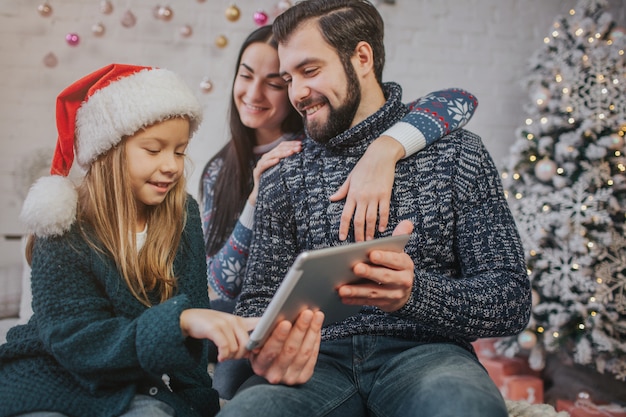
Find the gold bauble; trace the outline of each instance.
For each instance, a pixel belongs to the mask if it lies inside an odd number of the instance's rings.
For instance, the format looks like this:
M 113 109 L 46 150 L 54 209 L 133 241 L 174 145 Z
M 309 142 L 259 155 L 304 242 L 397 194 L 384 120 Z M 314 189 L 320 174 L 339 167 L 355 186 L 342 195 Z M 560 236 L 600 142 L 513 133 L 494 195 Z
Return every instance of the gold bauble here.
M 215 40 L 215 44 L 218 48 L 222 48 L 226 47 L 228 43 L 228 39 L 223 35 L 219 35 Z
M 231 5 L 226 9 L 225 14 L 226 17 L 228 21 L 234 22 L 238 20 L 240 18 L 241 14 L 240 9 L 235 5 Z

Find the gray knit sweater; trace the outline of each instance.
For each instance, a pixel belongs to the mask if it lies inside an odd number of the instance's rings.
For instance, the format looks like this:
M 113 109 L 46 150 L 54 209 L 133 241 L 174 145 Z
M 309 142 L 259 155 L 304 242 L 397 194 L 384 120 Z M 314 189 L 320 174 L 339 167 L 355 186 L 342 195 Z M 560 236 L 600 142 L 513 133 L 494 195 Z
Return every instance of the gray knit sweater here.
M 523 330 L 529 318 L 531 305 L 529 285 L 519 236 L 504 196 L 495 165 L 478 136 L 462 129 L 441 139 L 425 150 L 398 162 L 391 201 L 389 228 L 379 236 L 388 235 L 401 220 L 410 219 L 416 227 L 405 250 L 415 263 L 415 278 L 411 297 L 403 308 L 389 315 L 374 307 L 364 307 L 358 316 L 324 327 L 321 338 L 328 340 L 364 334 L 390 336 L 424 342 L 454 342 L 472 351 L 470 342 L 477 338 L 511 335 Z M 262 177 L 255 215 L 255 229 L 244 287 L 236 311 L 244 316 L 257 316 L 262 314 L 296 256 L 300 251 L 344 244 L 337 239 L 344 201 L 330 202 L 329 197 L 342 183 L 373 140 L 407 113 L 407 108 L 401 102 L 401 88 L 389 82 L 385 86 L 386 104 L 367 119 L 323 145 L 306 138 L 301 152 L 283 160 Z

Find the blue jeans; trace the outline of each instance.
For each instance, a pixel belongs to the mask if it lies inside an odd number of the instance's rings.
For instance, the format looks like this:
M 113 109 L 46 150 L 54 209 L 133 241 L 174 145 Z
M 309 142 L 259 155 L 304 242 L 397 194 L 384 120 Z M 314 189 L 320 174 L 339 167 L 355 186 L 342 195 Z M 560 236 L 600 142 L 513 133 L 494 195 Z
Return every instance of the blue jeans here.
M 120 416 L 118 417 L 171 417 L 175 416 L 174 410 L 168 405 L 151 397 L 143 395 L 135 395 L 131 403 L 128 411 Z M 64 414 L 56 412 L 32 412 L 34 413 L 21 414 L 15 417 L 66 417 Z
M 503 399 L 499 391 L 475 356 L 459 346 L 443 343 L 420 344 L 412 341 L 376 336 L 356 336 L 346 339 L 323 342 L 313 377 L 306 384 L 294 386 L 262 384 L 249 387 L 236 394 L 217 416 L 221 417 L 249 415 L 292 417 L 319 417 L 323 416 L 344 417 L 436 417 L 507 417 L 508 413 Z

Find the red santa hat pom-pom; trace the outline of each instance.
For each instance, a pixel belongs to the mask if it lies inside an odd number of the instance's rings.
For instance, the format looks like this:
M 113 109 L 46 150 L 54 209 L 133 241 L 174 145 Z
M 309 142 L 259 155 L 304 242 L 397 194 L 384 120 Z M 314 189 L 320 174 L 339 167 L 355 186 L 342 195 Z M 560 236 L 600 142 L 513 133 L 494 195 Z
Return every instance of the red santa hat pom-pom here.
M 20 219 L 27 227 L 30 233 L 40 236 L 50 236 L 61 235 L 70 229 L 76 218 L 76 211 L 78 195 L 73 183 L 66 177 L 58 175 L 41 177 L 31 187 L 22 207 Z

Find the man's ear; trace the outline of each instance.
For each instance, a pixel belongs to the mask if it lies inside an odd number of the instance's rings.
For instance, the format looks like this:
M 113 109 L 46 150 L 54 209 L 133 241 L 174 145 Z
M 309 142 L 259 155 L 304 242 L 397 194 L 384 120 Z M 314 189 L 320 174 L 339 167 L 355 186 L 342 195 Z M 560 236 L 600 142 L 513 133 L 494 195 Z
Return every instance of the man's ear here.
M 364 41 L 360 41 L 355 48 L 355 52 L 353 55 L 352 60 L 355 70 L 359 76 L 364 76 L 369 73 L 373 73 L 374 67 L 374 56 L 372 48 L 370 44 Z

